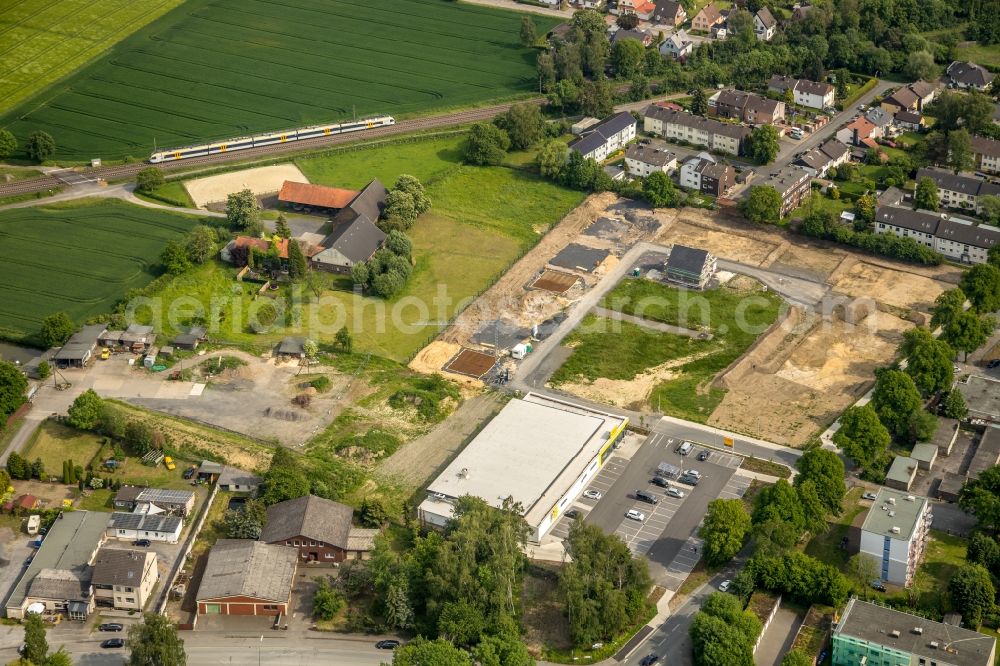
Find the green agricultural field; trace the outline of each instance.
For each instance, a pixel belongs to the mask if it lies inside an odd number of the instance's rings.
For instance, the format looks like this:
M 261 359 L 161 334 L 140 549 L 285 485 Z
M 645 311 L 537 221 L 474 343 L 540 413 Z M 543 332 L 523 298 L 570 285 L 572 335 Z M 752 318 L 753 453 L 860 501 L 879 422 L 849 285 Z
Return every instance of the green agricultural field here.
M 64 0 L 0 0 L 0 113 L 4 112 L 77 69 L 141 27 L 181 4 L 184 0 Z
M 108 311 L 128 290 L 143 286 L 153 279 L 152 267 L 167 241 L 179 237 L 196 223 L 195 219 L 161 211 L 137 207 L 114 201 L 89 201 L 72 206 L 14 209 L 0 212 L 0 336 L 15 340 L 27 339 L 37 334 L 44 316 L 64 310 L 77 322 Z
M 351 118 L 353 114 L 407 114 L 510 97 L 537 89 L 533 52 L 519 45 L 519 13 L 440 0 L 190 0 L 126 39 L 106 55 L 36 99 L 9 112 L 0 122 L 22 139 L 34 130 L 44 129 L 54 136 L 59 147 L 56 158 L 73 160 L 149 155 L 155 144 L 161 148 Z M 557 21 L 535 16 L 541 34 Z

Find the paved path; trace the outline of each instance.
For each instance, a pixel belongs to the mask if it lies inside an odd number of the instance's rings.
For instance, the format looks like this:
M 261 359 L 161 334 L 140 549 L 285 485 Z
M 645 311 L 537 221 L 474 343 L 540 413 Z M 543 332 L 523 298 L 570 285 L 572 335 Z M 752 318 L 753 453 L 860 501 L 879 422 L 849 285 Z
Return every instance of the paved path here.
M 679 335 L 692 338 L 699 338 L 699 336 L 705 336 L 701 339 L 711 339 L 711 334 L 706 332 L 701 332 L 660 322 L 638 317 L 615 310 L 611 310 L 598 306 L 593 309 L 593 313 L 603 317 L 622 321 L 626 321 L 651 330 Z

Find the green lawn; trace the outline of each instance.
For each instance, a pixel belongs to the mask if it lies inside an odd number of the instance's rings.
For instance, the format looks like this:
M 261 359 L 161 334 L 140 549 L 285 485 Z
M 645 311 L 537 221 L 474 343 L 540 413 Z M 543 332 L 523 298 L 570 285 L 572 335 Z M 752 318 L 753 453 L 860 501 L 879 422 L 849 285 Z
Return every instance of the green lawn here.
M 81 498 L 76 506 L 77 510 L 102 511 L 109 511 L 113 509 L 113 504 L 112 502 L 115 492 L 110 489 L 104 488 L 100 489 L 87 491 L 87 495 Z
M 63 460 L 72 459 L 76 465 L 86 467 L 97 454 L 102 445 L 102 439 L 91 433 L 79 431 L 51 420 L 47 420 L 41 424 L 32 437 L 22 454 L 30 460 L 41 459 L 48 475 L 61 476 Z
M 853 211 L 853 202 L 845 199 L 833 199 L 827 196 L 820 195 L 812 198 L 807 198 L 805 203 L 798 208 L 793 210 L 789 215 L 790 218 L 804 218 L 810 211 L 810 205 L 819 210 L 828 211 L 833 214 L 838 220 L 841 213 L 845 211 Z M 842 183 L 838 182 L 838 188 Z
M 90 0 L 20 0 L 20 2 L 0 2 L 0 55 L 0 114 L 80 67 L 135 31 L 180 4 L 184 0 L 103 0 L 97 3 Z
M 85 200 L 69 204 L 0 211 L 0 336 L 16 340 L 30 339 L 39 332 L 42 320 L 49 314 L 64 311 L 78 324 L 95 315 L 108 312 L 127 291 L 144 286 L 154 278 L 156 263 L 164 245 L 170 240 L 178 238 L 198 222 L 195 218 L 131 205 L 115 200 Z
M 679 377 L 658 385 L 650 394 L 649 403 L 667 414 L 704 423 L 725 395 L 724 390 L 709 386 L 716 375 L 739 357 L 778 316 L 782 303 L 779 296 L 756 288 L 751 291 L 741 291 L 727 287 L 701 292 L 693 292 L 666 286 L 643 279 L 626 279 L 606 296 L 602 305 L 607 308 L 686 328 L 712 331 L 712 341 L 701 341 L 671 334 L 653 332 L 624 321 L 620 331 L 607 328 L 588 332 L 586 324 L 601 321 L 591 317 L 567 341 L 576 347 L 568 360 L 552 377 L 556 383 L 577 379 L 592 380 L 602 376 L 614 379 L 630 379 L 640 372 L 668 361 L 699 353 L 705 354 L 678 367 Z
M 829 523 L 829 529 L 825 532 L 815 536 L 805 545 L 805 553 L 842 570 L 846 567 L 850 554 L 839 546 L 843 537 L 847 536 L 851 525 L 854 520 L 861 512 L 866 510 L 866 506 L 861 504 L 861 499 L 864 489 L 860 487 L 855 487 L 848 491 L 842 503 L 843 509 L 842 513 Z
M 43 172 L 33 169 L 6 167 L 0 166 L 0 183 L 21 180 L 41 176 Z
M 48 90 L 41 102 L 14 106 L 0 121 L 22 140 L 35 129 L 49 130 L 58 143 L 56 159 L 85 160 L 99 156 L 109 159 L 148 155 L 154 147 L 180 147 L 212 140 L 342 121 L 357 116 L 392 114 L 398 116 L 536 93 L 535 53 L 519 43 L 520 13 L 442 0 L 387 0 L 364 4 L 346 0 L 256 0 L 250 6 L 240 0 L 189 0 L 123 40 L 114 50 Z M 57 23 L 51 30 L 53 38 L 99 24 L 126 5 L 128 15 L 147 13 L 152 1 L 87 3 L 76 0 L 48 6 L 72 5 L 65 24 Z M 532 17 L 541 35 L 558 22 L 553 17 Z M 33 0 L 23 13 L 30 15 L 42 1 Z M 79 65 L 79 60 L 61 71 L 63 76 Z M 82 4 L 95 7 L 81 13 Z M 175 0 L 160 5 L 178 5 Z
M 991 46 L 976 45 L 955 47 L 955 57 L 961 60 L 971 61 L 986 67 L 995 68 L 1000 68 L 1000 50 L 995 45 Z
M 173 181 L 166 183 L 147 194 L 136 191 L 135 194 L 138 198 L 155 203 L 168 205 L 185 208 L 195 208 L 197 207 L 181 181 Z
M 931 530 L 923 560 L 917 571 L 910 593 L 918 596 L 917 607 L 930 612 L 942 614 L 951 610 L 950 597 L 947 591 L 947 586 L 955 572 L 965 563 L 967 540 L 935 530 Z

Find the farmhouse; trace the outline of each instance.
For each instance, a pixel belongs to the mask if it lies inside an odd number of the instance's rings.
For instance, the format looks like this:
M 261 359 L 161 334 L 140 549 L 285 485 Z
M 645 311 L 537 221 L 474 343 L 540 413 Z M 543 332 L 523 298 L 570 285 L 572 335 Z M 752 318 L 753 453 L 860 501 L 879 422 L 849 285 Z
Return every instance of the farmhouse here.
M 419 505 L 418 514 L 423 525 L 442 528 L 453 515 L 455 501 L 466 495 L 476 496 L 499 508 L 508 497 L 520 504 L 530 530 L 527 540 L 537 543 L 600 470 L 623 435 L 628 419 L 529 393 L 522 399 L 513 399 L 500 411 L 428 487 L 427 498 Z
M 756 94 L 733 89 L 725 89 L 712 96 L 708 101 L 710 111 L 719 117 L 732 119 L 751 124 L 773 124 L 784 118 L 785 112 L 785 103 L 766 98 Z
M 171 515 L 113 512 L 110 519 L 105 521 L 107 537 L 126 541 L 144 539 L 174 543 L 178 541 L 183 528 L 183 521 L 180 517 Z
M 857 599 L 852 596 L 832 633 L 832 666 L 852 666 L 860 664 L 938 664 L 942 666 L 991 666 L 995 661 L 996 639 L 969 629 L 928 619 Z
M 781 75 L 773 75 L 768 84 L 768 91 L 780 94 L 784 94 L 786 90 L 792 89 L 794 101 L 798 105 L 821 110 L 833 105 L 835 98 L 835 89 L 831 84 L 812 81 L 807 79 L 798 79 Z
M 879 564 L 879 580 L 908 587 L 912 584 L 914 575 L 923 555 L 932 519 L 931 504 L 926 498 L 882 487 L 878 493 L 861 528 L 860 553 L 876 560 Z
M 353 190 L 289 181 L 285 180 L 278 194 L 278 200 L 282 203 L 289 205 L 296 210 L 304 209 L 309 210 L 315 209 L 320 212 L 335 212 L 347 206 L 360 192 Z
M 676 244 L 672 247 L 665 266 L 665 275 L 667 280 L 689 288 L 703 289 L 714 276 L 717 270 L 717 260 L 715 256 L 704 250 Z
M 6 618 L 21 619 L 29 606 L 34 603 L 42 603 L 47 613 L 66 613 L 72 619 L 85 619 L 93 608 L 93 598 L 89 595 L 91 570 L 89 565 L 104 539 L 104 530 L 107 523 L 107 514 L 87 511 L 74 511 L 59 514 L 27 568 L 17 581 L 5 604 Z
M 91 581 L 93 587 L 95 604 L 100 607 L 112 607 L 117 609 L 142 611 L 159 577 L 157 570 L 157 554 L 152 551 L 139 551 L 103 548 L 96 554 Z
M 204 573 L 196 597 L 199 616 L 208 614 L 270 616 L 288 614 L 293 581 L 298 559 L 295 549 L 248 540 L 220 539 L 210 550 Z
M 668 139 L 683 141 L 735 156 L 740 154 L 752 131 L 747 127 L 724 122 L 654 105 L 650 105 L 643 110 L 644 129 L 647 133 L 656 134 Z
M 274 504 L 267 508 L 267 521 L 259 539 L 266 543 L 297 548 L 299 560 L 310 563 L 333 564 L 350 559 L 366 559 L 378 530 L 357 528 L 352 526 L 353 509 L 343 504 L 315 496 L 310 495 Z
M 88 364 L 91 360 L 100 338 L 104 333 L 106 329 L 103 324 L 85 326 L 79 331 L 73 334 L 67 341 L 53 356 L 53 360 L 58 367 L 74 367 L 81 368 Z
M 672 173 L 677 167 L 677 158 L 676 154 L 668 150 L 665 143 L 646 140 L 628 146 L 625 155 L 625 162 L 629 175 L 636 177 L 646 177 L 655 172 Z
M 379 180 L 373 179 L 359 194 L 335 215 L 332 221 L 334 230 L 320 243 L 322 250 L 310 256 L 314 267 L 323 270 L 336 273 L 349 273 L 354 264 L 367 262 L 381 246 L 387 235 L 375 225 L 385 206 L 387 190 Z
M 637 123 L 633 116 L 627 112 L 621 112 L 604 120 L 593 126 L 582 136 L 569 142 L 569 149 L 578 153 L 585 159 L 593 159 L 599 162 L 604 160 L 612 153 L 625 147 L 627 143 L 635 138 Z

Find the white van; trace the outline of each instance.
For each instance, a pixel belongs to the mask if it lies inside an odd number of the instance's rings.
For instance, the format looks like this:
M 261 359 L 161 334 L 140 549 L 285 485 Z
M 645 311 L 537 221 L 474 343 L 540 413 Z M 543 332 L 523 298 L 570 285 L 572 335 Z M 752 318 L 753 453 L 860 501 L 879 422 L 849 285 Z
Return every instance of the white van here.
M 26 528 L 29 535 L 35 535 L 39 533 L 40 524 L 41 516 L 36 514 L 28 517 L 27 524 Z
M 677 451 L 680 455 L 686 456 L 692 451 L 693 445 L 689 442 L 685 441 L 678 447 Z

